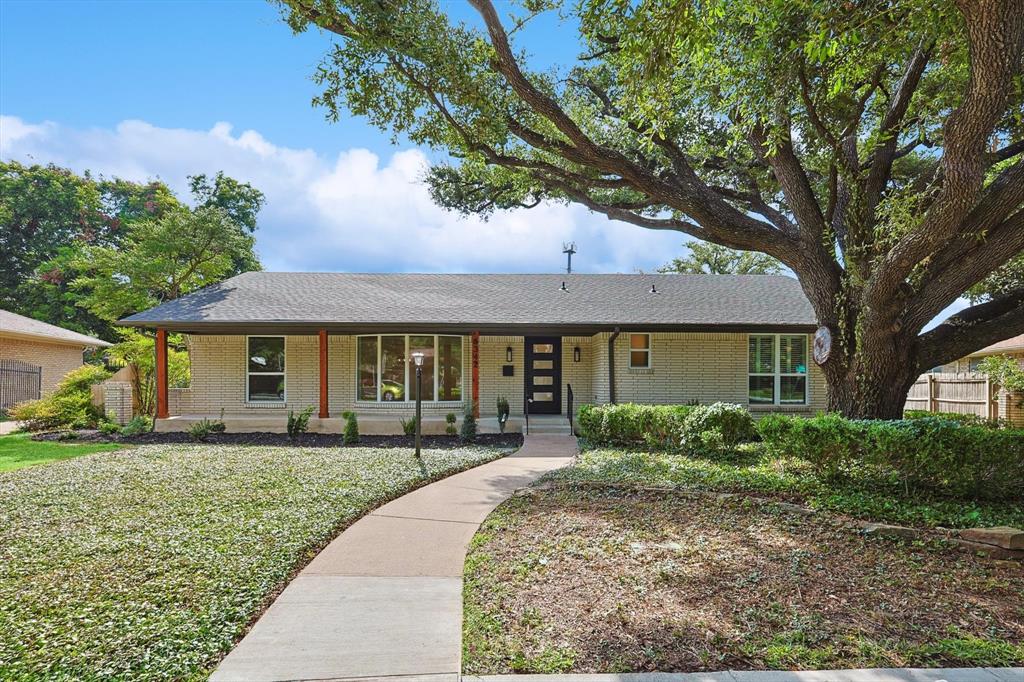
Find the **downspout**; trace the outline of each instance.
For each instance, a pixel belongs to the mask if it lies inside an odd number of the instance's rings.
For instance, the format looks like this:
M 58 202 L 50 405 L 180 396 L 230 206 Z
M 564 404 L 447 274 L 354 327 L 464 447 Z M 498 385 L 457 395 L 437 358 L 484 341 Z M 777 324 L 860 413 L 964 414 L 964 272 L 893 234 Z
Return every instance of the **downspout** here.
M 620 333 L 619 327 L 615 327 L 608 340 L 608 369 L 609 391 L 609 402 L 615 405 L 615 362 L 614 358 L 615 342 Z

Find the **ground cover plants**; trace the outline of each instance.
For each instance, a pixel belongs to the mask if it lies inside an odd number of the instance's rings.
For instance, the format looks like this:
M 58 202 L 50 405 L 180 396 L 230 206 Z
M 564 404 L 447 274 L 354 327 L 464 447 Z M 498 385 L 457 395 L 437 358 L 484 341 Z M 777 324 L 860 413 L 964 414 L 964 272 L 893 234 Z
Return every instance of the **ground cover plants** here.
M 408 449 L 283 447 L 176 444 L 142 446 L 0 474 L 0 625 L 0 679 L 151 680 L 203 679 L 290 575 L 341 529 L 367 511 L 425 482 L 424 471 Z M 426 476 L 432 479 L 490 460 L 507 449 L 463 446 L 422 451 Z
M 912 543 L 855 534 L 827 515 L 806 516 L 781 507 L 772 500 L 573 486 L 541 489 L 508 501 L 487 519 L 472 544 L 465 572 L 463 672 L 468 674 L 671 671 L 742 669 L 824 669 L 862 667 L 1011 666 L 1024 664 L 1024 564 L 983 560 L 938 544 Z

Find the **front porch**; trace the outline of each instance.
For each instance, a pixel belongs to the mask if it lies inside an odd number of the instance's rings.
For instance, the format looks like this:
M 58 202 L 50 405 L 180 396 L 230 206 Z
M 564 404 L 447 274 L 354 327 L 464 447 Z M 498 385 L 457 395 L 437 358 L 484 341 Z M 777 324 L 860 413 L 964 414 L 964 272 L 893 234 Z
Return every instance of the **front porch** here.
M 193 424 L 205 420 L 222 420 L 228 433 L 284 432 L 287 421 L 287 412 L 262 410 L 260 414 L 184 414 L 158 418 L 155 422 L 155 432 L 175 432 L 186 431 Z M 385 414 L 378 412 L 356 412 L 360 435 L 397 435 L 403 433 L 401 420 L 409 415 Z M 340 416 L 320 417 L 310 416 L 308 431 L 314 433 L 342 434 L 346 421 Z M 422 429 L 423 435 L 445 435 L 447 424 L 445 417 L 436 415 L 424 415 Z M 497 417 L 483 417 L 478 420 L 478 432 L 486 434 L 500 433 Z M 510 433 L 524 432 L 525 420 L 521 417 L 510 417 L 506 424 L 505 432 Z M 535 432 L 549 432 L 550 418 L 537 416 L 530 419 Z M 568 418 L 560 417 L 558 421 L 565 424 L 564 431 L 568 431 Z M 461 427 L 462 417 L 460 413 L 457 418 L 456 428 Z

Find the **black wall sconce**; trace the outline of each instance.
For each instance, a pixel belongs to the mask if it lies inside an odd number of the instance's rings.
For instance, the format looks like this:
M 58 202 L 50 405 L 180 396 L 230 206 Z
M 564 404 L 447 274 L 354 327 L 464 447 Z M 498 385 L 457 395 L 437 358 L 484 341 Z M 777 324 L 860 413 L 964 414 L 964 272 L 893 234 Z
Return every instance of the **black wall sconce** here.
M 506 361 L 508 362 L 512 362 L 513 360 L 513 350 L 511 346 L 506 347 Z
M 576 346 L 573 351 L 573 361 L 577 363 L 581 361 L 581 350 L 579 346 Z

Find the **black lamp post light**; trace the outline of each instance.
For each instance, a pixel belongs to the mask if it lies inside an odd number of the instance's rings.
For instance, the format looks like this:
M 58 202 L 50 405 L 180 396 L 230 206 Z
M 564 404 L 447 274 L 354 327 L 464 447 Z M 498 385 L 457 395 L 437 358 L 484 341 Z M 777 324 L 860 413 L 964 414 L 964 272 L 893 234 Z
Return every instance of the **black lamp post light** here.
M 415 419 L 415 456 L 421 460 L 421 432 L 422 428 L 421 417 L 422 374 L 422 368 L 425 355 L 421 352 L 415 352 L 411 354 L 416 368 L 416 396 Z

